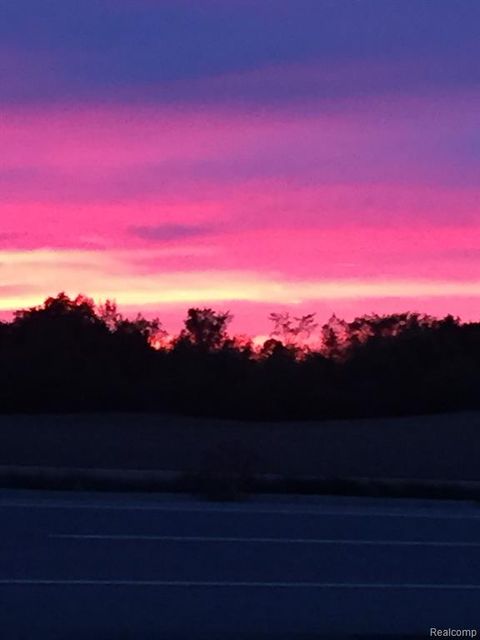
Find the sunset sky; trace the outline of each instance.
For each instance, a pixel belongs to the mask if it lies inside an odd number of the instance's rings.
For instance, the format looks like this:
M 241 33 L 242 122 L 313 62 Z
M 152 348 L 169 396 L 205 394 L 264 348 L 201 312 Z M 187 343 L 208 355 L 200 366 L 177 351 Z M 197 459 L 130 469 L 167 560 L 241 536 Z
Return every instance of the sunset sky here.
M 290 309 L 295 315 L 315 310 L 322 321 L 334 312 L 348 319 L 361 313 L 413 310 L 480 320 L 480 2 L 476 0 L 11 0 L 0 7 L 0 314 L 41 302 L 47 296 L 63 290 L 72 295 L 83 292 L 98 300 L 113 297 L 126 314 L 140 309 L 156 314 L 174 331 L 188 306 L 205 305 L 234 312 L 236 332 L 267 334 L 269 312 Z

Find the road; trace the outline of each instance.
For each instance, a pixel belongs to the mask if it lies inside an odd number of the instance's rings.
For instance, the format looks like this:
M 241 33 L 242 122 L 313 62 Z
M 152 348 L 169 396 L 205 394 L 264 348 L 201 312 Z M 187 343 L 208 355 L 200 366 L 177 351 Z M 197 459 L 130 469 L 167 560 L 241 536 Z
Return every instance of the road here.
M 480 628 L 480 508 L 473 504 L 337 498 L 257 498 L 244 503 L 209 503 L 181 497 L 4 491 L 0 493 L 1 536 L 0 557 L 0 637 L 8 639 L 86 639 L 103 640 L 199 638 L 255 638 L 382 637 L 389 634 L 428 637 L 429 628 Z

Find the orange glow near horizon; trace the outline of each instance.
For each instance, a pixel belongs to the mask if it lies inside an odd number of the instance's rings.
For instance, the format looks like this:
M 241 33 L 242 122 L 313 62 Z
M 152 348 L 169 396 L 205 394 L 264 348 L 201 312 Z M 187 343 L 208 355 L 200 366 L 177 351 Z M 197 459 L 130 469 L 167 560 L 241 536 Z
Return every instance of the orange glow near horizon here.
M 350 315 L 390 309 L 450 313 L 468 320 L 478 319 L 480 306 L 480 235 L 478 190 L 468 174 L 453 169 L 438 150 L 438 129 L 453 127 L 453 135 L 467 135 L 473 117 L 468 101 L 461 107 L 463 122 L 448 101 L 436 106 L 419 101 L 414 119 L 404 117 L 408 104 L 378 105 L 375 111 L 339 112 L 333 116 L 274 109 L 269 115 L 213 108 L 197 112 L 155 108 L 94 107 L 33 112 L 6 110 L 3 114 L 1 171 L 5 174 L 1 208 L 0 253 L 0 313 L 38 304 L 62 290 L 72 295 L 82 292 L 96 300 L 115 299 L 124 310 L 139 309 L 173 318 L 172 308 L 208 305 L 235 308 L 238 332 L 265 333 L 265 308 L 317 309 L 320 317 L 334 311 Z
M 9 3 L 0 52 L 0 318 L 10 317 L 13 309 L 41 304 L 45 298 L 64 291 L 73 296 L 82 293 L 96 300 L 115 299 L 123 313 L 157 315 L 174 333 L 188 306 L 208 306 L 233 312 L 232 332 L 269 335 L 269 312 L 316 313 L 319 323 L 334 313 L 346 319 L 370 313 L 418 312 L 437 316 L 451 314 L 465 321 L 480 321 L 480 142 L 479 129 L 480 75 L 479 2 L 424 2 L 418 11 L 407 2 L 343 2 L 304 0 L 265 2 L 174 0 L 103 0 L 96 2 L 22 0 Z

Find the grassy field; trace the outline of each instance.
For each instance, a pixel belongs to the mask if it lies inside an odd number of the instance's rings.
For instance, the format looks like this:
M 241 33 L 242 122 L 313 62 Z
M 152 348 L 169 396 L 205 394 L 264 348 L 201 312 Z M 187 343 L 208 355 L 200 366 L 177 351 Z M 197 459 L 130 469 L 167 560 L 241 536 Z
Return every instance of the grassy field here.
M 255 472 L 261 474 L 279 474 L 290 477 L 306 476 L 323 477 L 403 478 L 411 480 L 480 481 L 480 413 L 463 413 L 393 419 L 291 423 L 246 423 L 140 414 L 0 416 L 0 466 L 22 466 L 179 471 L 189 473 L 200 471 L 212 455 L 219 451 L 240 452 L 240 458 L 248 460 Z

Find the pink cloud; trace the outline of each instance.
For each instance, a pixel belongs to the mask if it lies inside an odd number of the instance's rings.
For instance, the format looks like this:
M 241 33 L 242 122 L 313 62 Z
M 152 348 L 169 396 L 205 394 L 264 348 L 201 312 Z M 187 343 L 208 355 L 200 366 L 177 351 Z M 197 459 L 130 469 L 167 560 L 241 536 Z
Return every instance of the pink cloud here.
M 458 142 L 468 138 L 473 118 L 473 106 L 463 103 L 460 118 L 449 103 L 436 106 L 427 101 L 420 103 L 412 121 L 405 114 L 405 107 L 385 102 L 369 113 L 354 109 L 333 114 L 273 110 L 261 113 L 206 108 L 196 112 L 146 107 L 96 107 L 53 109 L 37 112 L 4 110 L 2 120 L 0 278 L 6 289 L 0 292 L 0 310 L 38 302 L 44 296 L 65 289 L 101 297 L 114 296 L 127 308 L 157 307 L 159 311 L 196 304 L 234 305 L 247 327 L 252 325 L 246 310 L 290 304 L 298 308 L 317 307 L 349 314 L 392 308 L 443 309 L 471 317 L 480 298 L 480 215 L 477 185 L 471 180 L 476 164 L 468 161 L 467 148 Z

